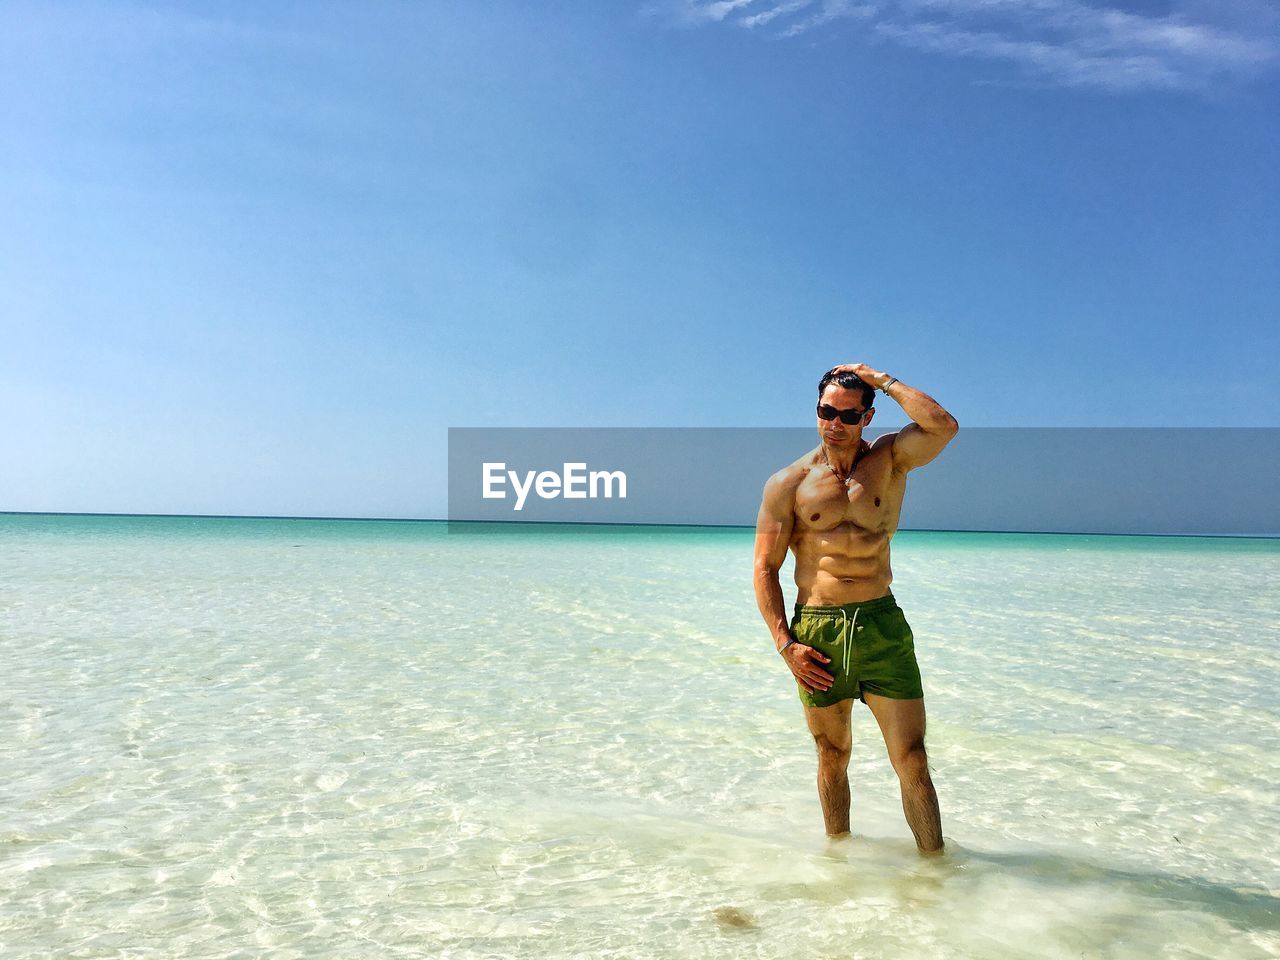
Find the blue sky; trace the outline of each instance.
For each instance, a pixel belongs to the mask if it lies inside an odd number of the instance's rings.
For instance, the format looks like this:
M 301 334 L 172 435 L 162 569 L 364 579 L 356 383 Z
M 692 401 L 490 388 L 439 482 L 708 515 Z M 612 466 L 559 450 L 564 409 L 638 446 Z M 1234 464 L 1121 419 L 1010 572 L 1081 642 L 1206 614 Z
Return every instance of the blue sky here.
M 783 426 L 809 423 L 816 377 L 834 362 L 869 362 L 932 394 L 966 426 L 1280 426 L 1274 368 L 1280 356 L 1280 13 L 1254 0 L 1082 4 L 1073 0 L 892 0 L 617 3 L 6 4 L 0 11 L 0 325 L 0 402 L 4 409 L 0 509 L 388 516 L 443 516 L 448 426 Z M 876 424 L 904 422 L 890 402 Z

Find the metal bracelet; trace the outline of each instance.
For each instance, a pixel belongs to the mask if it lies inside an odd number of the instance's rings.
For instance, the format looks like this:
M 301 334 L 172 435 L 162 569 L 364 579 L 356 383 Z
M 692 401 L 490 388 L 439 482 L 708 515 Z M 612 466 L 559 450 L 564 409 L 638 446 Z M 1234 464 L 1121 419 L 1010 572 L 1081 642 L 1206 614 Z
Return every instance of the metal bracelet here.
M 778 653 L 781 655 L 790 645 L 797 642 L 797 638 L 791 637 L 782 647 L 778 649 Z
M 880 389 L 887 394 L 888 389 L 894 383 L 899 382 L 897 377 L 891 377 Z

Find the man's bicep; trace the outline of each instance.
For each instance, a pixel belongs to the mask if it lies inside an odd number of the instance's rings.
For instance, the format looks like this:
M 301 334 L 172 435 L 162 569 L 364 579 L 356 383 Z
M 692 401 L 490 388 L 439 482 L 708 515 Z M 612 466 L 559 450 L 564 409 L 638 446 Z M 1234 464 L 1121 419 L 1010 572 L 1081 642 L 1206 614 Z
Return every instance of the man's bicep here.
M 915 423 L 909 423 L 895 434 L 892 441 L 892 454 L 895 467 L 903 472 L 925 465 L 937 457 L 955 435 L 955 431 L 947 432 L 926 431 Z

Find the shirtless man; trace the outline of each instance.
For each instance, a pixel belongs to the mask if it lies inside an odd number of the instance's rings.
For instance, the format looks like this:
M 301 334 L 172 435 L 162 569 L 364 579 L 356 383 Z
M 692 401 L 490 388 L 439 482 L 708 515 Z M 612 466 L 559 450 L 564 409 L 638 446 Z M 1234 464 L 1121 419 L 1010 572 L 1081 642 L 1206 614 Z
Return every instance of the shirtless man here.
M 925 709 L 910 627 L 891 593 L 890 541 L 897 528 L 908 472 L 933 460 L 956 434 L 958 422 L 931 397 L 864 363 L 833 367 L 820 381 L 817 425 L 821 444 L 769 478 L 764 489 L 755 538 L 754 582 L 758 606 L 773 635 L 776 646 L 795 678 L 818 755 L 818 790 L 828 837 L 849 835 L 850 790 L 847 775 L 851 749 L 851 712 L 854 698 L 863 700 L 875 717 L 900 784 L 903 810 L 921 853 L 941 853 L 943 845 L 939 810 L 924 747 Z M 897 401 L 913 422 L 868 444 L 861 435 L 873 418 L 876 388 Z M 796 614 L 788 623 L 778 574 L 789 548 L 795 554 Z

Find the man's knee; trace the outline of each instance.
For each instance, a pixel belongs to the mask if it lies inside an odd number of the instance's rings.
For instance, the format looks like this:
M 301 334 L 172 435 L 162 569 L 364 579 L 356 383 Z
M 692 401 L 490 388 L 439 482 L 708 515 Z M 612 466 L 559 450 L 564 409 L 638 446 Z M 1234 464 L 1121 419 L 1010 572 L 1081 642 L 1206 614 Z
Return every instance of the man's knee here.
M 896 751 L 890 757 L 894 770 L 903 782 L 917 782 L 929 779 L 927 756 L 923 740 L 917 740 Z
M 847 767 L 851 754 L 851 738 L 837 738 L 821 733 L 815 733 L 814 738 L 819 760 L 824 766 Z

